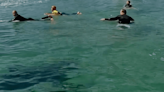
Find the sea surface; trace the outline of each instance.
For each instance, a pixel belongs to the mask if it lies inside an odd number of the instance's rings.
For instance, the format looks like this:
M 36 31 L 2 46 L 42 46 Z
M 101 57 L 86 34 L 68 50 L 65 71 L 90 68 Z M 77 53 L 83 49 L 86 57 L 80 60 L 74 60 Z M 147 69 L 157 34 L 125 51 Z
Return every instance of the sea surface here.
M 127 14 L 135 19 L 135 23 L 127 25 L 131 27 L 119 27 L 116 21 L 100 21 L 101 18 L 108 18 L 117 16 L 125 3 L 126 3 L 126 0 L 0 0 L 0 92 L 164 92 L 164 10 L 164 0 L 131 0 L 134 9 L 127 9 Z M 56 5 L 58 11 L 70 14 L 78 11 L 82 12 L 82 15 L 56 16 L 54 17 L 54 21 L 44 20 L 39 20 L 43 17 L 45 17 L 44 13 L 51 12 L 51 5 Z M 13 10 L 17 10 L 19 14 L 27 18 L 34 18 L 40 21 L 12 22 L 7 22 L 13 18 L 12 13 Z

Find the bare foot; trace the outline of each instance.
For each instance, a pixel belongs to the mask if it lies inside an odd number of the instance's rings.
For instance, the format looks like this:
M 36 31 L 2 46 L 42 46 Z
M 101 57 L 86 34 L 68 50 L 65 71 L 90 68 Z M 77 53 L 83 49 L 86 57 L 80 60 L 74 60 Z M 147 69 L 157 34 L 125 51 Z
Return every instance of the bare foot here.
M 53 21 L 55 19 L 52 18 L 49 20 Z

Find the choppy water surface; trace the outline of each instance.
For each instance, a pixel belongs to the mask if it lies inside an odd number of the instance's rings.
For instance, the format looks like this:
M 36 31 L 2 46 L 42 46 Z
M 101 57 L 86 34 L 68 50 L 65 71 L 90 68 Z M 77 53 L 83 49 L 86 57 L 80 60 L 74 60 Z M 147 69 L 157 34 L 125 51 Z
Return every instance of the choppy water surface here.
M 128 14 L 135 19 L 135 23 L 130 25 L 130 28 L 125 28 L 117 27 L 117 22 L 100 21 L 101 18 L 114 16 L 118 15 L 120 10 L 127 0 L 0 0 L 0 75 L 0 92 L 163 92 L 164 90 L 164 43 L 163 45 L 164 36 L 163 27 L 164 23 L 163 0 L 131 0 L 133 5 L 136 9 L 127 10 Z M 12 22 L 6 22 L 14 17 L 12 15 L 12 10 L 17 10 L 19 14 L 25 17 L 31 17 L 37 19 L 44 17 L 43 13 L 50 12 L 51 5 L 56 5 L 58 10 L 61 12 L 72 13 L 79 11 L 83 13 L 82 15 L 62 16 L 54 17 L 54 21 L 44 21 Z

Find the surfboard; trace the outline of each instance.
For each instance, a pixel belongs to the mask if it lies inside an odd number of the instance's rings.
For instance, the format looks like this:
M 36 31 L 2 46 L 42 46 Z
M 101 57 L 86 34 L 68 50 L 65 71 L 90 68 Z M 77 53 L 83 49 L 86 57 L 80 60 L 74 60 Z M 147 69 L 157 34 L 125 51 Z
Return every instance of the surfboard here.
M 13 20 L 15 21 L 11 21 L 14 22 L 21 22 L 18 20 Z
M 128 24 L 117 24 L 117 27 L 124 28 L 130 28 L 130 25 Z

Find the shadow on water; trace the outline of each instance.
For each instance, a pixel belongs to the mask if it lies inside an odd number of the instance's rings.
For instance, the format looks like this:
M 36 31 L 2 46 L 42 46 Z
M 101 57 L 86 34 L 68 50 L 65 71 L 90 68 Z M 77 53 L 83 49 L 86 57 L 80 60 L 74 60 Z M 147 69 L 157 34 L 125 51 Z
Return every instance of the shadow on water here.
M 66 73 L 70 71 L 77 70 L 79 68 L 70 66 L 70 65 L 75 63 L 71 62 L 71 63 L 69 62 L 61 61 L 56 64 L 47 64 L 37 67 L 32 66 L 34 67 L 19 66 L 15 66 L 8 68 L 9 72 L 9 73 L 1 75 L 0 76 L 1 80 L 0 81 L 0 90 L 16 90 L 23 89 L 34 86 L 34 85 L 45 82 L 50 82 L 54 84 L 54 86 L 59 86 L 63 88 L 61 89 L 68 89 L 68 85 L 69 86 L 69 90 L 73 85 L 74 84 L 63 84 L 63 82 L 70 79 L 69 77 L 68 79 Z M 63 90 L 64 91 L 51 91 L 54 92 L 67 92 Z M 80 86 L 78 84 L 77 87 L 75 85 L 75 88 L 77 88 Z M 66 85 L 67 85 L 67 87 L 63 86 Z

